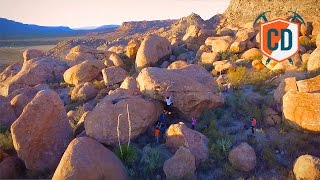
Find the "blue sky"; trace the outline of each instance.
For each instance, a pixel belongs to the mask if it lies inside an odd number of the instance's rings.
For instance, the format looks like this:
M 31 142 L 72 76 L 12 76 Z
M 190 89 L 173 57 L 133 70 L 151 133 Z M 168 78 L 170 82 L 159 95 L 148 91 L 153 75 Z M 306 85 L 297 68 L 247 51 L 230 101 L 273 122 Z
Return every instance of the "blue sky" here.
M 34 24 L 50 26 L 56 26 L 60 25 L 73 27 L 98 26 L 108 24 L 120 24 L 125 21 L 153 20 L 164 19 L 174 19 L 189 15 L 193 12 L 199 14 L 203 19 L 208 19 L 218 13 L 223 13 L 229 4 L 229 0 L 156 0 L 158 1 L 150 0 L 0 0 L 0 17 L 2 17 L 29 24 Z

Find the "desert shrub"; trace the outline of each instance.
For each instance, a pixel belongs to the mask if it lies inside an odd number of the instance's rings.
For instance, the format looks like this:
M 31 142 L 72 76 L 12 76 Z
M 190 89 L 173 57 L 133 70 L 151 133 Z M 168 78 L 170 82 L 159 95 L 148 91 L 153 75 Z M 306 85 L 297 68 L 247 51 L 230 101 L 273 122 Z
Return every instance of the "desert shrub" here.
M 218 139 L 216 142 L 216 143 L 222 152 L 226 155 L 230 150 L 232 146 L 232 143 L 230 139 L 226 138 L 221 138 L 222 139 Z
M 231 178 L 237 174 L 237 170 L 228 162 L 226 162 L 223 167 L 224 173 L 224 175 L 226 179 L 230 179 Z
M 248 101 L 246 97 L 242 91 L 235 91 L 231 96 L 227 96 L 225 103 L 228 109 L 228 113 L 231 114 L 232 114 L 233 119 L 240 119 L 249 120 L 253 117 L 255 117 L 259 120 L 262 116 L 262 112 L 261 108 L 257 105 Z
M 276 159 L 275 151 L 273 147 L 274 146 L 267 146 L 263 148 L 262 154 L 262 158 L 266 163 L 268 167 L 273 168 L 278 166 L 277 157 Z
M 114 153 L 115 151 L 115 153 L 123 163 L 127 166 L 133 165 L 137 159 L 138 158 L 136 150 L 133 146 L 128 146 L 127 144 L 123 144 L 122 146 L 121 144 L 121 151 L 119 146 L 115 148 Z
M 230 60 L 235 62 L 235 61 L 239 59 L 237 55 L 238 54 L 235 54 L 229 51 L 222 51 L 224 52 L 219 52 L 220 58 L 222 60 Z
M 13 144 L 12 137 L 9 131 L 4 132 L 6 133 L 0 133 L 0 149 L 8 150 L 13 149 L 14 149 Z
M 247 68 L 245 67 L 239 67 L 231 69 L 227 72 L 227 82 L 232 84 L 235 87 L 239 87 L 247 83 L 247 79 L 249 78 L 249 73 L 248 75 Z
M 227 73 L 227 82 L 232 84 L 234 87 L 238 88 L 246 84 L 250 84 L 258 86 L 259 85 L 267 83 L 265 81 L 271 78 L 274 74 L 266 68 L 265 68 L 261 70 L 249 70 L 245 67 L 240 66 L 229 70 Z
M 99 90 L 106 88 L 104 81 L 93 80 L 95 81 L 92 82 L 95 88 Z
M 249 71 L 249 76 L 248 76 L 249 78 L 247 83 L 255 85 L 258 85 L 265 84 L 266 79 L 267 81 L 271 76 L 272 78 L 273 73 L 266 68 L 265 68 L 261 70 L 254 70 L 250 72 Z
M 150 175 L 154 174 L 161 171 L 164 163 L 166 160 L 170 158 L 170 156 L 162 152 L 164 152 L 166 151 L 163 146 L 153 147 L 149 146 L 151 145 L 146 145 L 143 149 L 142 156 L 140 162 L 143 166 L 143 172 Z
M 200 131 L 208 127 L 210 123 L 210 122 L 214 120 L 215 115 L 213 110 L 205 110 L 201 115 L 199 118 L 199 121 L 196 127 L 196 129 Z
M 0 133 L 4 134 L 7 130 L 6 126 L 0 124 Z

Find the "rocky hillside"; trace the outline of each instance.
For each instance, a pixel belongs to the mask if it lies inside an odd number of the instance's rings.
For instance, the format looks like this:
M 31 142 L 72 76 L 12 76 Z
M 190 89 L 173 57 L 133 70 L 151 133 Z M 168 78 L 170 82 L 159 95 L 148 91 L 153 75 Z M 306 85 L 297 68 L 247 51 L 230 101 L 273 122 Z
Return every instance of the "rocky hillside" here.
M 230 5 L 224 14 L 224 22 L 227 24 L 235 24 L 239 25 L 254 21 L 257 16 L 262 12 L 271 11 L 271 13 L 267 16 L 271 18 L 280 17 L 286 17 L 289 15 L 288 11 L 296 11 L 306 19 L 309 20 L 313 20 L 320 17 L 320 1 L 316 0 L 302 0 L 304 1 L 298 0 L 253 0 L 249 1 L 243 0 L 231 0 Z
M 169 26 L 175 22 L 177 21 L 175 20 L 158 20 L 154 21 L 138 21 L 124 22 L 118 29 L 118 31 L 121 31 L 133 33 L 142 33 L 151 30 L 159 29 L 160 28 L 164 28 Z
M 23 61 L 8 66 L 0 75 L 0 179 L 17 178 L 62 180 L 67 179 L 113 179 L 117 180 L 140 179 L 301 179 L 319 180 L 320 171 L 320 37 L 318 20 L 301 27 L 299 38 L 300 44 L 299 52 L 292 57 L 293 65 L 288 61 L 267 63 L 267 58 L 259 51 L 260 43 L 259 32 L 249 24 L 240 24 L 241 27 L 223 27 L 217 31 L 215 27 L 220 23 L 221 16 L 218 15 L 206 21 L 196 14 L 191 14 L 164 28 L 147 29 L 142 33 L 130 34 L 134 27 L 126 23 L 120 30 L 98 38 L 89 37 L 61 42 L 49 52 L 33 49 L 26 50 L 23 54 Z M 138 29 L 148 28 L 148 23 L 135 23 Z M 166 100 L 170 95 L 173 102 L 172 106 L 166 104 Z M 107 36 L 114 37 L 111 41 Z

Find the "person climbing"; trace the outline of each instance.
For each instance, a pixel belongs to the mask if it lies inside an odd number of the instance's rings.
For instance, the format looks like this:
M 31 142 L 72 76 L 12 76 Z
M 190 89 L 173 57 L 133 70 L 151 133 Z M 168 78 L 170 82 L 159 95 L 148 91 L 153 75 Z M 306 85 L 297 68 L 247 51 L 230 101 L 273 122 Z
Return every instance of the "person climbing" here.
M 171 96 L 167 97 L 166 96 L 165 103 L 165 109 L 168 113 L 169 114 L 173 113 L 172 112 L 171 110 L 173 103 L 173 97 Z
M 161 123 L 160 126 L 159 131 L 160 129 L 161 134 L 161 138 L 164 138 L 165 133 L 166 129 L 166 128 L 165 124 Z
M 166 118 L 166 112 L 164 111 L 160 116 L 159 121 L 162 123 L 164 123 Z
M 193 117 L 191 118 L 192 122 L 192 125 L 191 129 L 195 129 L 195 126 L 197 121 L 195 117 Z
M 159 143 L 159 139 L 160 131 L 158 127 L 157 126 L 154 130 L 155 139 L 157 144 Z
M 257 123 L 255 118 L 254 116 L 251 120 L 251 124 L 252 134 L 254 134 L 256 126 L 256 122 Z

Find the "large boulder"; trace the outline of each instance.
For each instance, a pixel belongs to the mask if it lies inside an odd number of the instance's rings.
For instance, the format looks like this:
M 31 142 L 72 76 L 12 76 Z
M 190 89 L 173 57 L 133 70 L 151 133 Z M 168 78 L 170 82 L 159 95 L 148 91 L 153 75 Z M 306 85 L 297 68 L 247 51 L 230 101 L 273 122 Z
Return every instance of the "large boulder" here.
M 4 71 L 0 73 L 0 82 L 3 81 L 4 81 L 9 78 L 14 76 L 20 71 L 22 67 L 22 63 L 15 63 L 7 67 Z
M 253 60 L 252 63 L 251 62 L 253 68 L 257 70 L 261 70 L 262 69 L 265 67 L 261 60 Z
M 135 63 L 137 71 L 139 71 L 144 68 L 158 64 L 160 65 L 164 59 L 165 59 L 171 55 L 172 50 L 170 42 L 166 39 L 157 35 L 148 35 L 141 44 L 137 53 Z
M 89 82 L 85 83 L 80 84 L 73 88 L 72 92 L 71 93 L 71 99 L 72 101 L 81 100 L 85 101 L 89 100 L 93 98 L 98 94 L 98 90 L 94 87 L 93 83 Z
M 23 57 L 24 61 L 25 62 L 31 59 L 36 58 L 42 57 L 46 55 L 45 54 L 43 51 L 35 49 L 27 49 L 29 50 L 25 50 L 23 53 Z
M 202 67 L 198 65 L 189 65 L 182 68 L 170 70 L 157 68 L 149 68 L 143 69 L 137 77 L 137 81 L 141 92 L 147 96 L 162 101 L 168 96 L 172 95 L 174 101 L 173 106 L 177 108 L 181 111 L 186 115 L 193 116 L 198 116 L 206 109 L 211 109 L 223 104 L 223 98 L 219 96 L 214 92 L 217 86 L 211 74 L 206 70 Z
M 132 94 L 132 95 L 136 95 L 140 93 L 140 91 L 138 87 L 136 79 L 132 77 L 126 77 L 120 86 L 120 88 L 128 90 L 128 92 Z
M 195 25 L 190 25 L 186 31 L 186 33 L 183 37 L 182 40 L 187 44 L 187 48 L 191 50 L 195 50 L 196 51 L 205 41 L 208 37 L 213 35 L 213 31 L 212 30 L 202 29 L 199 27 Z
M 139 48 L 141 43 L 140 42 L 140 41 L 133 39 L 129 41 L 127 47 L 126 55 L 127 55 L 129 59 L 135 59 Z
M 218 60 L 220 59 L 220 55 L 216 52 L 203 52 L 200 57 L 200 58 L 199 62 L 204 65 L 213 65 L 211 64 Z
M 16 120 L 16 116 L 14 111 L 11 106 L 9 100 L 7 98 L 0 95 L 0 124 L 5 126 L 9 128 L 14 121 Z
M 176 61 L 170 64 L 167 68 L 168 69 L 179 69 L 184 67 L 188 65 L 188 63 L 187 62 L 182 60 L 177 60 L 179 61 Z
M 128 75 L 128 74 L 123 68 L 119 67 L 110 67 L 102 70 L 103 79 L 106 86 L 108 86 L 122 82 Z
M 310 179 L 315 180 L 320 178 L 320 159 L 316 157 L 309 155 L 302 155 L 295 161 L 293 169 L 294 174 L 297 180 L 305 180 Z
M 290 78 L 283 79 L 277 88 L 274 92 L 273 96 L 275 101 L 279 104 L 282 104 L 282 99 L 285 94 L 290 90 L 297 91 L 297 86 L 296 77 L 288 77 Z
M 21 173 L 23 172 L 23 164 L 19 158 L 15 156 L 10 156 L 3 159 L 5 160 L 1 161 L 0 162 L 0 179 L 16 179 L 20 177 L 21 177 Z
M 105 67 L 104 65 L 101 61 L 97 60 L 92 60 L 90 61 L 85 61 L 70 68 L 64 72 L 63 76 L 66 83 L 70 84 L 77 85 L 81 83 L 89 82 L 93 80 L 100 74 L 102 69 Z
M 133 96 L 126 93 L 119 93 L 115 92 L 107 96 L 102 100 L 96 106 L 86 117 L 84 121 L 87 135 L 97 140 L 102 143 L 110 145 L 114 145 L 118 144 L 118 135 L 117 128 L 119 128 L 119 134 L 120 141 L 122 144 L 134 139 L 139 135 L 145 132 L 147 129 L 149 127 L 156 122 L 159 116 L 162 109 L 160 104 L 154 101 L 149 100 L 144 98 L 140 96 Z M 129 119 L 128 121 L 127 105 L 129 112 Z M 119 118 L 119 127 L 118 126 L 118 116 L 122 114 Z M 129 128 L 131 135 L 129 138 Z
M 192 177 L 196 169 L 195 162 L 195 158 L 188 148 L 184 147 L 185 146 L 180 146 L 173 157 L 164 162 L 163 170 L 165 174 L 167 179 L 188 179 Z
M 304 80 L 297 81 L 297 85 L 299 92 L 302 92 L 319 93 L 320 89 L 320 75 L 316 76 L 316 77 Z
M 245 143 L 241 143 L 241 144 L 233 148 L 229 153 L 229 154 L 228 158 L 233 167 L 234 167 L 239 170 L 244 171 L 248 171 L 253 170 L 256 164 L 256 155 L 254 150 L 249 144 Z
M 320 69 L 320 47 L 319 47 L 313 51 L 310 56 L 308 61 L 307 68 L 308 71 L 314 71 Z
M 111 53 L 108 58 L 110 58 L 108 59 L 112 62 L 114 66 L 123 66 L 124 64 L 123 60 L 120 58 L 120 56 L 115 53 Z
M 45 57 L 45 58 L 38 59 L 34 59 L 27 61 L 23 64 L 22 69 L 14 76 L 5 80 L 5 81 L 0 82 L 0 95 L 8 96 L 10 93 L 18 89 L 30 86 L 34 86 L 43 83 L 47 83 L 61 81 L 63 76 L 63 73 L 66 71 L 67 67 L 65 63 L 55 59 L 49 57 Z
M 221 60 L 223 61 L 219 61 L 213 62 L 214 70 L 218 72 L 225 72 L 230 69 L 232 69 L 236 67 L 236 64 L 233 62 L 229 60 Z
M 244 52 L 241 56 L 242 59 L 255 60 L 260 59 L 258 60 L 262 59 L 263 56 L 262 55 L 259 49 L 255 48 L 252 48 Z
M 16 96 L 10 101 L 11 106 L 13 109 L 16 115 L 16 117 L 19 117 L 21 114 L 24 108 L 24 107 L 33 99 L 24 94 L 20 94 Z
M 271 108 L 266 108 L 262 113 L 264 121 L 267 125 L 271 126 L 276 125 L 281 123 L 282 119 L 278 112 L 277 112 Z
M 210 46 L 211 46 L 213 52 L 219 53 L 220 52 L 225 52 L 229 49 L 231 44 L 234 40 L 231 36 L 223 36 L 219 37 L 208 37 L 205 42 L 205 45 Z
M 66 61 L 71 68 L 73 66 L 79 64 L 85 61 L 97 60 L 95 53 L 97 53 L 97 50 L 91 48 L 86 46 L 81 45 L 77 45 L 79 46 L 76 46 L 70 50 L 69 54 L 65 57 Z
M 190 149 L 191 153 L 194 155 L 196 162 L 197 165 L 204 161 L 208 159 L 209 155 L 208 142 L 209 142 L 208 138 L 204 135 L 197 131 L 195 131 L 187 127 L 184 123 L 180 122 L 181 123 L 171 125 L 168 129 L 166 133 L 166 146 L 167 146 L 173 151 L 174 151 L 178 150 L 180 146 L 184 146 Z
M 67 146 L 71 140 L 72 136 L 72 130 L 68 122 L 64 106 L 57 93 L 51 90 L 42 90 L 35 96 L 31 102 L 27 105 L 22 113 L 16 121 L 12 124 L 11 129 L 13 144 L 17 152 L 19 158 L 24 161 L 27 169 L 43 171 L 53 169 L 57 166 L 60 159 Z
M 288 123 L 294 127 L 301 129 L 301 128 L 305 130 L 319 133 L 320 131 L 320 120 L 319 122 L 320 116 L 320 94 L 318 93 L 306 93 L 302 92 L 288 91 L 283 97 L 283 118 L 287 120 Z
M 101 179 L 120 180 L 124 180 L 129 179 L 125 168 L 122 163 L 118 158 L 118 157 L 105 147 L 96 141 L 90 138 L 86 137 L 80 137 L 75 139 L 69 144 L 67 149 L 64 153 L 60 162 L 53 176 L 52 180 L 65 180 L 94 179 Z

